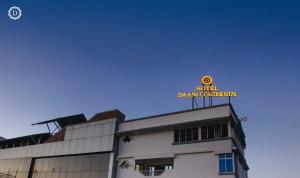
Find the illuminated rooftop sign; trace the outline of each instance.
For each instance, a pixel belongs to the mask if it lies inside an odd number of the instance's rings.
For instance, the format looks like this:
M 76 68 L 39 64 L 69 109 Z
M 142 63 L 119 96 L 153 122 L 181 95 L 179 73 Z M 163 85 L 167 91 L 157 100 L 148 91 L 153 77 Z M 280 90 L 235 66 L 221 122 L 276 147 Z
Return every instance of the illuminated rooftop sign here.
M 202 85 L 199 85 L 195 87 L 195 91 L 189 92 L 184 91 L 182 92 L 178 92 L 177 97 L 180 98 L 185 98 L 204 97 L 234 97 L 238 96 L 238 93 L 235 91 L 223 91 L 219 89 L 220 88 L 215 85 L 213 85 L 213 78 L 210 76 L 206 75 L 201 78 L 201 81 Z

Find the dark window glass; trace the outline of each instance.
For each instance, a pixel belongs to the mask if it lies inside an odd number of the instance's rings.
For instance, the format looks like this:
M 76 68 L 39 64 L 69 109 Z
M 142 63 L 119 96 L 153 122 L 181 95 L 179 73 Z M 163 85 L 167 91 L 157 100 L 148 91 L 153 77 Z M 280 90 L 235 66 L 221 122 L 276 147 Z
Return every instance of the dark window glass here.
M 219 157 L 221 160 L 222 158 L 225 159 L 225 154 L 220 154 Z
M 221 137 L 228 137 L 228 128 L 227 124 L 222 124 L 221 126 L 222 132 Z
M 186 141 L 192 141 L 192 129 L 191 128 L 187 128 L 186 131 Z
M 186 134 L 185 129 L 180 129 L 180 142 L 185 142 L 186 140 Z
M 221 137 L 221 125 L 216 125 L 214 126 L 215 132 L 215 138 L 217 138 Z
M 219 157 L 219 172 L 222 173 L 232 173 L 234 168 L 233 155 L 232 153 L 228 153 L 226 154 L 220 154 Z
M 214 124 L 216 125 L 203 126 L 201 130 L 201 139 L 211 139 L 215 138 L 228 137 L 228 129 L 227 124 Z
M 232 158 L 232 153 L 228 153 L 224 156 L 226 156 L 226 158 Z
M 198 139 L 198 129 L 197 127 L 195 128 L 190 128 L 175 130 L 174 133 L 174 141 L 175 143 L 182 142 L 186 142 L 197 141 Z
M 233 162 L 232 158 L 230 159 L 226 159 L 226 172 L 233 172 Z
M 179 130 L 175 130 L 174 135 L 174 141 L 175 143 L 179 142 Z
M 208 139 L 208 132 L 207 134 L 208 130 L 208 127 L 206 126 L 202 127 L 201 128 L 201 139 Z
M 214 126 L 212 125 L 210 126 L 208 126 L 208 139 L 210 139 L 214 138 Z
M 192 131 L 193 135 L 192 138 L 193 136 L 192 140 L 194 141 L 198 140 L 198 128 L 196 127 L 197 128 L 193 128 L 193 133 Z
M 219 162 L 219 172 L 224 173 L 226 172 L 225 163 L 225 159 L 220 159 Z

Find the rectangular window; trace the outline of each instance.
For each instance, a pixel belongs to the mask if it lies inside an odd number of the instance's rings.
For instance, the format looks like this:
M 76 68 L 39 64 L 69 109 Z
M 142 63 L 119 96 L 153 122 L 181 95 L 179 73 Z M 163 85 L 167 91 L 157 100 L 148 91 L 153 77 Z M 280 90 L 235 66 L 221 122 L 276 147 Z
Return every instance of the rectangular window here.
M 228 137 L 228 125 L 226 124 L 222 124 L 221 127 L 221 137 Z
M 228 137 L 228 126 L 225 122 L 225 124 L 216 124 L 212 125 L 204 126 L 201 127 L 201 138 L 202 140 L 209 139 L 220 138 L 224 137 Z
M 196 127 L 197 128 L 193 128 L 192 131 L 192 140 L 198 140 L 199 139 L 198 136 L 198 128 Z
M 175 143 L 179 142 L 179 136 L 180 138 L 179 134 L 179 130 L 175 130 L 174 133 L 174 141 Z
M 180 142 L 185 142 L 186 140 L 186 129 L 180 129 Z
M 219 172 L 222 173 L 233 173 L 234 171 L 234 163 L 233 154 L 231 153 L 227 153 L 225 154 L 219 154 Z
M 191 128 L 179 129 L 174 131 L 174 142 L 176 143 L 180 143 L 196 141 L 198 140 L 198 129 L 196 126 L 195 128 Z
M 205 127 L 201 127 L 201 139 L 208 139 L 207 128 L 207 126 L 203 126 Z
M 214 136 L 214 126 L 212 125 L 210 126 L 208 126 L 208 139 L 216 138 Z
M 216 138 L 222 137 L 221 136 L 221 129 L 220 125 L 216 125 L 214 128 L 215 134 L 214 134 Z
M 186 137 L 187 135 L 186 140 L 187 141 L 192 141 L 192 129 L 191 128 L 187 128 L 186 131 Z

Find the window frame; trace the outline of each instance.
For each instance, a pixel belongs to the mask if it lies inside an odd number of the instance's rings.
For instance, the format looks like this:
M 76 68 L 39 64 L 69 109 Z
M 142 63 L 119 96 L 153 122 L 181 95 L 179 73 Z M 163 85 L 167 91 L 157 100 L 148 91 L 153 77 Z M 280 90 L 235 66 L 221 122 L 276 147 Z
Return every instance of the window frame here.
M 188 127 L 184 128 L 178 128 L 174 130 L 174 137 L 173 142 L 177 144 L 184 143 L 191 143 L 199 141 L 199 127 Z M 184 138 L 181 137 L 184 136 Z
M 234 153 L 220 153 L 222 154 L 218 154 L 219 170 L 219 174 L 231 174 L 235 173 L 235 157 Z M 232 171 L 227 170 L 230 169 L 227 166 L 227 161 L 231 161 L 230 165 L 231 163 L 232 165 Z M 221 171 L 221 161 L 224 161 L 225 171 Z M 228 156 L 229 155 L 231 156 Z
M 211 140 L 216 139 L 225 138 L 229 137 L 228 123 L 219 123 L 217 124 L 210 124 L 201 126 L 201 140 Z M 218 131 L 218 135 L 216 134 Z

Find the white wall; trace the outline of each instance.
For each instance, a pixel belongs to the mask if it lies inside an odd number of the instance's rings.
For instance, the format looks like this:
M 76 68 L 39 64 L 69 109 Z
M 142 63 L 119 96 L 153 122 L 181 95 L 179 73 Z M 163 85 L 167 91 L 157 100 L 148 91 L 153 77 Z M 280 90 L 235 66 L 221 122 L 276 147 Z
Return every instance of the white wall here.
M 120 133 L 129 131 L 136 130 L 166 126 L 185 123 L 192 122 L 209 119 L 225 117 L 229 117 L 231 113 L 230 105 L 226 105 L 224 106 L 208 108 L 186 112 L 157 117 L 152 118 L 148 119 L 144 119 L 126 122 L 120 124 L 118 132 Z
M 164 154 L 169 155 L 170 153 L 179 154 L 186 153 L 201 152 L 214 151 L 218 153 L 221 152 L 231 152 L 232 146 L 232 141 L 228 139 L 229 140 L 224 140 L 209 142 L 202 142 L 187 144 L 183 144 L 173 145 L 173 136 L 174 134 L 172 130 L 168 131 L 163 131 L 151 133 L 136 135 L 131 136 L 132 140 L 128 143 L 124 143 L 121 138 L 119 149 L 119 158 L 125 157 L 142 156 L 147 157 L 148 154 L 150 157 L 154 154 L 160 154 L 160 155 Z
M 131 136 L 134 139 L 129 142 L 124 143 L 121 138 L 118 157 L 119 165 L 126 159 L 130 164 L 129 169 L 122 169 L 118 165 L 117 178 L 141 178 L 145 176 L 138 171 L 134 171 L 135 161 L 137 159 L 144 159 L 168 157 L 174 157 L 174 169 L 166 171 L 159 177 L 166 178 L 215 178 L 219 177 L 226 178 L 234 178 L 234 175 L 226 175 L 218 176 L 218 156 L 215 154 L 222 153 L 227 153 L 232 151 L 232 143 L 231 139 L 207 142 L 202 142 L 187 144 L 173 145 L 173 131 L 169 130 L 170 131 L 163 131 L 152 133 L 136 135 Z
M 175 159 L 174 160 L 174 169 L 165 171 L 162 175 L 161 175 L 157 177 L 164 178 L 235 178 L 235 176 L 233 175 L 221 175 L 223 176 L 218 175 L 218 156 L 216 155 L 212 152 L 208 153 L 200 153 L 190 154 L 176 155 Z M 146 178 L 143 174 L 138 171 L 134 170 L 134 161 L 133 159 L 129 159 L 130 167 L 126 169 L 119 168 L 117 174 L 117 178 Z

